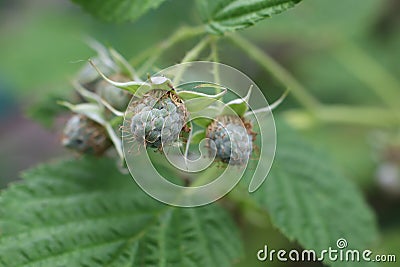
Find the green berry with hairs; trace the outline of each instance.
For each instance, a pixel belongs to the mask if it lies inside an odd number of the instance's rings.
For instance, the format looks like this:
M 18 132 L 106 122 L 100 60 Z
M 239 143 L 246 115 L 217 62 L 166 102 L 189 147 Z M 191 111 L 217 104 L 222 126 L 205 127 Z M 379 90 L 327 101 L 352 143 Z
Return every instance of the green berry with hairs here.
M 240 117 L 231 115 L 224 115 L 222 116 L 217 116 L 211 124 L 207 127 L 206 136 L 208 139 L 208 146 L 210 153 L 215 154 L 217 160 L 234 165 L 243 165 L 249 160 L 253 149 L 253 144 L 254 134 L 251 128 L 251 124 L 242 120 Z
M 188 113 L 186 108 L 183 102 L 174 91 L 167 91 L 158 89 L 154 89 L 145 94 L 143 97 L 133 102 L 130 107 L 130 110 L 133 114 L 130 120 L 130 133 L 135 141 L 148 147 L 161 149 L 165 146 L 173 144 L 178 138 L 180 133 L 185 126 Z
M 62 142 L 63 146 L 76 151 L 80 153 L 100 155 L 104 153 L 111 145 L 111 142 L 104 128 L 104 127 L 83 115 L 73 115 L 67 122 L 63 132 L 62 138 Z

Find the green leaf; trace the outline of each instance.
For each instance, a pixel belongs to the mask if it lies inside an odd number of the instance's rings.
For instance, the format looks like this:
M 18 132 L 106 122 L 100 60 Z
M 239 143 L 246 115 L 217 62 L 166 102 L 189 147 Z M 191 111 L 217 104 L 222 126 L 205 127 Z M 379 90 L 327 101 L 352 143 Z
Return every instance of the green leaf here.
M 88 102 L 93 103 L 101 103 L 100 99 L 102 98 L 97 94 L 83 87 L 79 82 L 73 80 L 72 85 L 77 92 Z
M 99 105 L 92 103 L 87 103 L 77 104 L 75 105 L 65 101 L 58 101 L 59 104 L 68 108 L 72 111 L 78 114 L 81 114 L 86 116 L 92 120 L 102 125 L 103 125 L 107 122 L 106 121 L 104 117 L 104 110 Z
M 206 138 L 206 134 L 205 130 L 199 130 L 194 133 L 193 133 L 190 144 L 199 144 L 202 140 Z
M 282 12 L 292 7 L 302 0 L 250 0 L 252 1 L 244 0 L 197 0 L 198 6 L 201 13 L 206 24 L 208 31 L 219 34 L 229 31 L 233 31 L 251 26 L 263 19 Z
M 212 84 L 201 84 L 194 87 L 195 89 L 202 88 L 214 88 L 223 90 L 215 94 L 208 94 L 200 92 L 184 90 L 177 91 L 177 94 L 184 100 L 189 100 L 201 98 L 207 98 L 216 100 L 221 98 L 221 97 L 227 93 L 227 88 L 220 86 L 219 86 Z
M 103 106 L 105 107 L 115 115 L 118 116 L 123 117 L 124 113 L 116 109 L 109 103 L 104 99 L 97 94 L 88 90 L 82 86 L 82 85 L 75 81 L 73 81 L 72 84 L 74 88 L 83 98 L 89 102 L 96 103 L 101 107 Z M 68 102 L 66 106 L 65 102 L 60 102 L 65 106 L 71 108 L 71 105 L 68 104 Z
M 125 161 L 124 160 L 124 156 L 123 152 L 122 143 L 121 137 L 118 136 L 116 132 L 112 126 L 110 122 L 106 122 L 104 125 L 105 128 L 109 137 L 111 140 L 118 155 L 120 160 L 121 166 L 124 166 Z
M 129 175 L 123 175 L 117 170 L 113 161 L 109 159 L 83 158 L 79 160 L 64 161 L 41 166 L 24 174 L 24 182 L 13 185 L 0 195 L 0 225 L 1 229 L 0 248 L 0 266 L 47 266 L 51 267 L 66 266 L 189 266 L 231 266 L 232 262 L 241 254 L 241 246 L 236 229 L 231 219 L 223 209 L 215 204 L 199 208 L 177 208 L 162 204 L 143 193 Z
M 214 106 L 207 106 L 209 107 L 203 109 L 196 112 L 192 112 L 190 113 L 190 117 L 196 125 L 200 126 L 203 128 L 207 128 L 216 116 L 220 115 L 221 111 L 220 107 Z
M 247 94 L 244 98 L 240 98 L 229 101 L 231 102 L 226 103 L 222 112 L 222 115 L 233 115 L 237 114 L 238 116 L 243 117 L 248 109 L 248 101 L 249 101 L 252 90 L 252 86 L 251 85 Z
M 207 94 L 199 92 L 191 91 L 179 91 L 177 92 L 180 98 L 181 98 L 185 101 L 185 105 L 189 112 L 199 112 L 203 110 L 211 105 L 219 99 L 227 92 L 226 88 L 222 91 L 216 94 Z
M 106 1 L 100 0 L 71 0 L 75 3 L 79 5 L 86 11 L 96 17 L 105 21 L 114 22 L 120 22 L 133 21 L 137 19 L 143 15 L 151 9 L 156 8 L 165 1 L 163 0 L 110 0 Z
M 289 89 L 287 89 L 282 95 L 282 96 L 271 104 L 265 107 L 258 109 L 250 111 L 245 112 L 243 115 L 246 117 L 246 116 L 250 116 L 256 113 L 269 113 L 273 110 L 280 106 L 280 105 L 284 100 L 289 93 Z
M 276 157 L 270 173 L 266 181 L 256 192 L 252 194 L 254 198 L 261 206 L 267 210 L 274 225 L 282 231 L 289 239 L 297 241 L 305 248 L 319 251 L 330 248 L 337 249 L 336 242 L 339 238 L 345 238 L 350 246 L 346 249 L 372 249 L 371 245 L 377 238 L 377 230 L 374 215 L 361 194 L 354 184 L 342 174 L 326 153 L 308 143 L 299 137 L 299 134 L 285 124 L 279 122 L 277 129 L 278 140 Z M 340 261 L 331 262 L 326 258 L 325 263 L 335 266 L 359 266 L 358 263 L 344 262 Z M 369 266 L 366 262 L 362 266 Z
M 195 118 L 197 119 L 193 119 L 193 123 L 194 123 L 199 126 L 205 128 L 206 128 L 210 125 L 213 120 L 212 119 L 202 118 Z
M 152 89 L 152 85 L 149 84 L 141 81 L 136 81 L 120 82 L 116 82 L 110 79 L 96 66 L 92 60 L 89 60 L 89 62 L 98 73 L 105 81 L 114 86 L 127 91 L 133 94 L 135 94 L 140 88 L 140 94 L 142 95 L 144 94 L 148 91 Z

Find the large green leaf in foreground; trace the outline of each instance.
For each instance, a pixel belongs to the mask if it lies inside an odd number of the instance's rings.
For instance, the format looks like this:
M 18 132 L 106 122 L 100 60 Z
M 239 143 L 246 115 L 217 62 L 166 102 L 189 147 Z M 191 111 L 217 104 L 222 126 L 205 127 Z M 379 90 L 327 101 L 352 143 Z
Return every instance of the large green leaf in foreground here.
M 215 204 L 200 208 L 174 208 L 160 203 L 149 197 L 140 190 L 129 175 L 121 175 L 111 159 L 81 159 L 61 162 L 41 166 L 24 174 L 24 181 L 11 187 L 2 193 L 0 201 L 1 230 L 0 247 L 0 266 L 47 266 L 51 267 L 68 266 L 179 266 L 185 267 L 228 266 L 241 255 L 241 244 L 235 227 L 226 212 Z
M 259 190 L 252 194 L 256 201 L 261 207 L 265 208 L 275 226 L 281 230 L 289 239 L 297 241 L 306 249 L 313 249 L 318 252 L 327 248 L 338 249 L 335 242 L 341 238 L 347 239 L 349 249 L 373 249 L 373 243 L 377 238 L 377 232 L 375 220 L 373 213 L 368 206 L 359 191 L 352 182 L 344 177 L 329 157 L 319 148 L 314 147 L 302 139 L 299 133 L 282 123 L 277 123 L 278 144 L 276 157 L 269 176 Z M 331 262 L 326 258 L 325 262 L 333 266 L 370 266 L 365 263 L 343 262 L 339 261 Z
M 261 20 L 284 11 L 292 7 L 302 0 L 197 0 L 198 6 L 201 14 L 206 24 L 207 28 L 210 32 L 222 34 L 227 31 L 232 31 L 252 26 Z

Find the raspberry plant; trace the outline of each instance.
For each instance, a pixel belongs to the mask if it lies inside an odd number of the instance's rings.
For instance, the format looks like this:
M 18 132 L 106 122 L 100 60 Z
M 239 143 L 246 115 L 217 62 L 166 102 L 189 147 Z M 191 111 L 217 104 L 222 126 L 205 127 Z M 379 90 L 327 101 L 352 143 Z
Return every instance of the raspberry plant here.
M 259 48 L 235 32 L 295 6 L 301 0 L 262 0 L 256 1 L 234 0 L 200 0 L 196 3 L 204 25 L 179 29 L 162 43 L 145 51 L 132 60 L 127 60 L 112 48 L 106 48 L 93 41 L 89 41 L 97 54 L 79 73 L 71 84 L 82 100 L 78 103 L 59 101 L 73 113 L 65 128 L 62 141 L 65 146 L 83 154 L 79 157 L 42 165 L 23 174 L 24 182 L 12 185 L 0 195 L 0 266 L 230 266 L 244 261 L 242 238 L 247 233 L 241 233 L 231 214 L 235 212 L 255 223 L 272 223 L 285 236 L 306 249 L 322 250 L 334 246 L 337 239 L 346 237 L 353 248 L 361 249 L 368 248 L 377 236 L 374 216 L 358 190 L 338 169 L 326 153 L 305 141 L 281 116 L 276 117 L 279 136 L 277 156 L 268 180 L 253 194 L 247 194 L 246 186 L 249 181 L 245 179 L 227 196 L 217 203 L 198 208 L 177 208 L 162 204 L 148 196 L 124 174 L 124 156 L 120 138 L 125 108 L 130 115 L 127 131 L 137 146 L 158 150 L 156 156 L 161 156 L 165 146 L 195 144 L 204 136 L 215 142 L 207 144 L 210 152 L 216 154 L 216 161 L 238 165 L 249 162 L 247 172 L 251 172 L 255 163 L 251 158 L 257 151 L 257 131 L 247 116 L 249 111 L 246 101 L 247 96 L 220 103 L 225 91 L 217 86 L 204 84 L 189 90 L 182 90 L 166 77 L 144 77 L 154 70 L 156 61 L 170 48 L 187 39 L 196 39 L 196 45 L 187 52 L 182 62 L 209 59 L 219 62 L 218 43 L 228 39 L 289 89 L 292 95 L 309 112 L 302 114 L 306 119 L 318 117 L 323 121 L 327 113 L 319 112 L 331 108 L 321 104 L 311 95 L 285 70 Z M 163 1 L 137 0 L 87 1 L 73 0 L 87 11 L 104 20 L 117 22 L 134 20 L 152 8 L 158 7 Z M 186 123 L 189 113 L 210 107 L 215 108 L 210 120 L 194 121 L 195 127 Z M 285 95 L 274 104 L 256 111 L 266 113 L 280 104 Z M 355 263 L 331 262 L 327 260 L 323 263 L 332 266 L 353 266 Z M 215 88 L 215 93 L 201 93 L 196 90 L 203 87 Z M 207 58 L 201 57 L 208 48 L 211 55 Z M 218 79 L 218 70 L 212 70 Z M 115 164 L 114 153 L 119 160 Z M 186 182 L 183 178 L 176 183 Z M 181 178 L 179 173 L 171 173 Z

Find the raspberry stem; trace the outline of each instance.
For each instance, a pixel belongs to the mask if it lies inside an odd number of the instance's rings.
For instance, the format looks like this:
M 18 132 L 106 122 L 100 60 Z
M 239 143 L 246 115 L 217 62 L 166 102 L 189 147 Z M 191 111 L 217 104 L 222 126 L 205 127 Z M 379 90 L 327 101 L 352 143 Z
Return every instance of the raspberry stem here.
M 233 35 L 229 35 L 231 41 L 240 49 L 247 54 L 256 62 L 268 72 L 275 76 L 280 82 L 289 88 L 296 99 L 306 108 L 313 114 L 316 110 L 316 109 L 320 104 L 317 99 L 316 99 L 310 94 L 307 91 L 288 71 L 276 62 L 273 58 L 268 55 L 257 46 L 236 34 L 231 34 Z
M 130 63 L 135 66 L 139 65 L 143 60 L 147 60 L 141 65 L 141 68 L 137 72 L 139 76 L 145 74 L 164 53 L 178 43 L 195 37 L 201 35 L 205 33 L 205 29 L 203 26 L 199 27 L 190 27 L 186 26 L 179 29 L 167 39 L 163 41 L 158 44 L 147 49 L 143 52 L 137 56 L 130 60 Z
M 180 63 L 184 63 L 194 61 L 198 58 L 200 54 L 206 47 L 210 42 L 211 38 L 208 36 L 204 38 L 196 45 L 190 50 L 188 51 Z M 180 81 L 185 70 L 184 66 L 178 70 L 176 75 L 173 81 L 173 84 L 178 84 Z
M 342 38 L 341 43 L 341 48 L 333 52 L 333 54 L 338 61 L 351 73 L 361 81 L 375 93 L 381 100 L 384 103 L 391 108 L 394 113 L 398 115 L 397 117 L 400 118 L 400 114 L 398 111 L 398 100 L 400 97 L 399 91 L 400 83 L 396 77 L 395 77 L 389 72 L 372 57 L 363 51 L 364 50 L 350 41 Z

